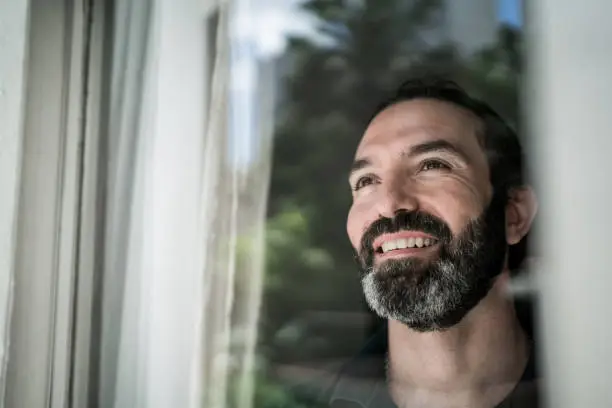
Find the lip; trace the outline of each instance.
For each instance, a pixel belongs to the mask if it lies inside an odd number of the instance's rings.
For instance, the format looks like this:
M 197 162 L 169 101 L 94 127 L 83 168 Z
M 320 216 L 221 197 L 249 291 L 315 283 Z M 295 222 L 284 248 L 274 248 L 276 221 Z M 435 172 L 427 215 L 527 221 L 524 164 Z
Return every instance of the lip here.
M 432 239 L 436 241 L 436 244 L 430 246 L 434 248 L 437 244 L 438 239 L 431 235 L 423 232 L 417 231 L 400 231 L 400 232 L 389 234 L 383 234 L 376 238 L 373 243 L 372 246 L 375 252 L 381 247 L 384 242 L 391 240 L 404 239 L 415 238 Z M 414 250 L 412 249 L 421 250 L 425 248 L 405 248 L 407 249 Z M 403 250 L 395 250 L 399 252 Z
M 375 259 L 380 260 L 418 256 L 430 253 L 434 251 L 438 250 L 439 243 L 436 243 L 430 246 L 421 248 L 409 248 L 397 249 L 384 253 L 375 252 Z

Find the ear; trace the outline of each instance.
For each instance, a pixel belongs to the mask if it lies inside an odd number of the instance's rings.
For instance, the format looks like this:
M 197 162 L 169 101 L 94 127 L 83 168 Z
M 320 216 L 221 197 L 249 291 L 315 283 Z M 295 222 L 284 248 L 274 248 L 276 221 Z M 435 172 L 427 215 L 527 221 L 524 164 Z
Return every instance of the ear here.
M 527 186 L 511 189 L 508 194 L 508 201 L 506 205 L 506 240 L 509 245 L 514 245 L 521 241 L 524 236 L 529 232 L 536 214 L 538 205 L 536 197 L 532 188 Z

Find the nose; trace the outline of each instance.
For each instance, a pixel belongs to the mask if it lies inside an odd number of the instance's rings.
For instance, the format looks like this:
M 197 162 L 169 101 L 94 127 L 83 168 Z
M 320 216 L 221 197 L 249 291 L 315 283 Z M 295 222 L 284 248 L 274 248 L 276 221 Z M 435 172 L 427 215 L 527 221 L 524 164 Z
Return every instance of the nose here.
M 398 213 L 404 211 L 409 212 L 418 210 L 419 206 L 414 187 L 409 179 L 405 177 L 396 177 L 392 182 L 383 184 L 382 188 L 381 195 L 377 201 L 377 210 L 380 217 L 392 218 Z

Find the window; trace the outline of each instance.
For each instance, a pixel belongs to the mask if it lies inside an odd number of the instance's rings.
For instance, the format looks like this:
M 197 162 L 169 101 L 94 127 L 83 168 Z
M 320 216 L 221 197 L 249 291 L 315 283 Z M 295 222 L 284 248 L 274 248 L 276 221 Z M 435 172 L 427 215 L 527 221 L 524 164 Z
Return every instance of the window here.
M 534 320 L 547 402 L 554 407 L 608 406 L 612 393 L 606 383 L 611 359 L 607 255 L 609 181 L 600 166 L 607 161 L 612 58 L 605 40 L 612 35 L 607 20 L 612 3 L 595 0 L 578 2 L 545 0 L 523 6 L 520 0 L 349 0 L 236 0 L 228 1 L 164 0 L 102 1 L 31 0 L 0 3 L 0 316 L 1 398 L 5 407 L 116 407 L 297 408 L 326 406 L 337 374 L 386 323 L 367 307 L 346 224 L 352 197 L 346 178 L 358 144 L 377 104 L 405 78 L 432 74 L 456 80 L 472 94 L 488 102 L 518 131 L 529 160 L 528 173 L 541 200 L 525 271 L 511 285 Z

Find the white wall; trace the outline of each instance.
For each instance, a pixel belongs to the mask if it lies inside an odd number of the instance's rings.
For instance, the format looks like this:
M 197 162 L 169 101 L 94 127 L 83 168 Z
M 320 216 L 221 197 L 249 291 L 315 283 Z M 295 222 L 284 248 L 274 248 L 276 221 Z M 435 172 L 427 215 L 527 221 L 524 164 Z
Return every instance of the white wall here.
M 28 1 L 0 0 L 0 388 L 0 402 L 3 398 L 7 357 L 9 319 L 12 300 L 12 279 L 15 256 L 15 231 L 18 200 L 21 161 L 24 87 L 24 76 L 27 52 Z

